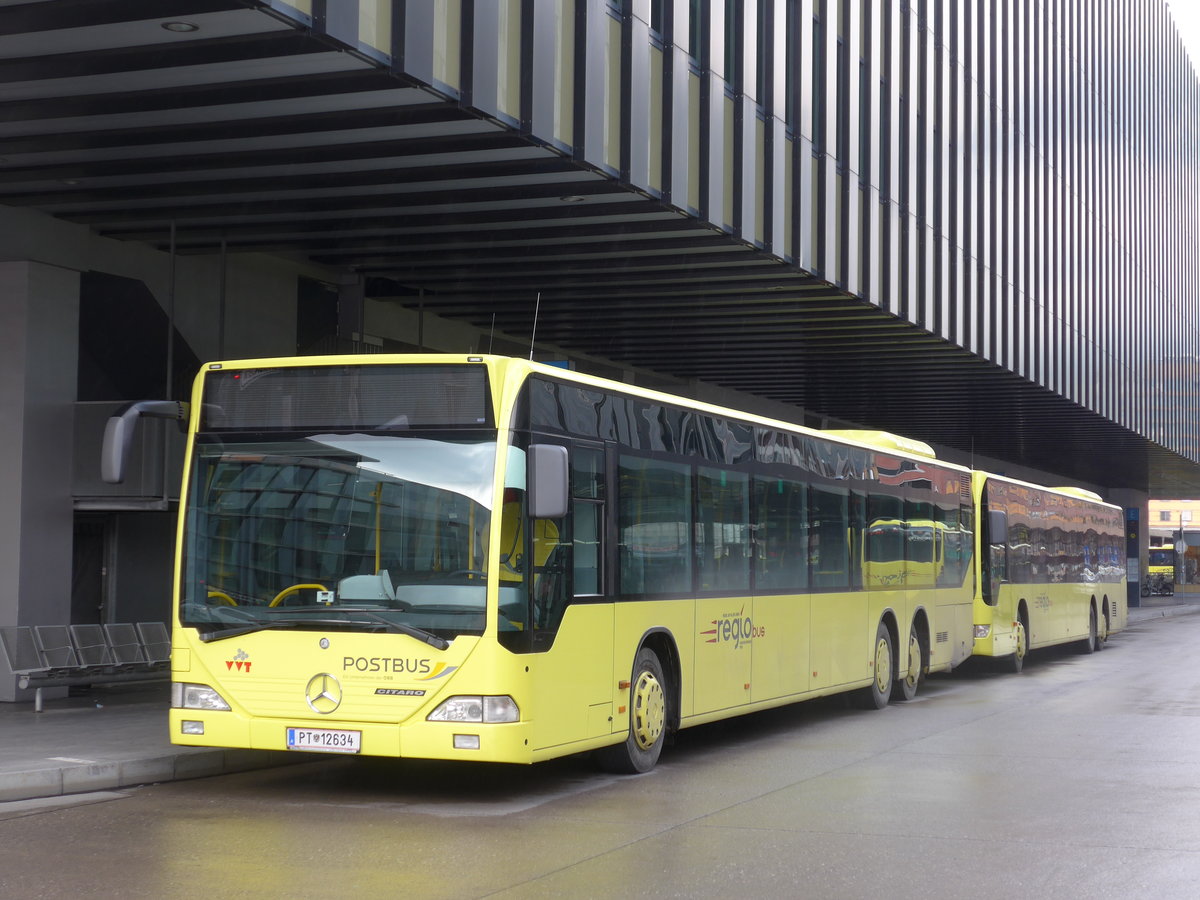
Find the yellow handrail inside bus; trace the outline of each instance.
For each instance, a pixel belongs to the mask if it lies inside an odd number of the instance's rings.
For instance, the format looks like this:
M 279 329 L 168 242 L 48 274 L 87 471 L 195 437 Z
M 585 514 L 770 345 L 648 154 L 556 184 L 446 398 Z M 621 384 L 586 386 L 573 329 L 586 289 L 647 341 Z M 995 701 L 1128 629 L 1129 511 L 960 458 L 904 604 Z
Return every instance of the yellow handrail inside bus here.
M 382 503 L 383 481 L 377 483 L 371 494 L 375 504 L 375 572 L 380 571 L 381 565 L 381 511 Z
M 288 587 L 279 592 L 273 600 L 269 603 L 269 607 L 277 607 L 285 598 L 293 593 L 306 589 L 312 589 L 324 591 L 329 590 L 324 585 L 315 583 L 308 583 L 306 584 L 297 584 Z

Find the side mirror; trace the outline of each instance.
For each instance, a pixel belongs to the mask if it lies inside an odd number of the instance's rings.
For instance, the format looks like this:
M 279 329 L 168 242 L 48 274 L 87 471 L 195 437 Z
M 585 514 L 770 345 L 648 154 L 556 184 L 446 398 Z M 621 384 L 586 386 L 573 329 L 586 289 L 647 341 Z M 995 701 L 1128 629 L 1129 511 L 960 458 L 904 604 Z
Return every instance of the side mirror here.
M 565 446 L 549 444 L 534 444 L 529 446 L 527 462 L 527 482 L 530 515 L 536 519 L 555 519 L 564 517 L 568 512 L 569 480 L 568 452 Z
M 125 406 L 106 423 L 101 452 L 101 476 L 106 483 L 121 484 L 132 443 L 135 424 L 141 415 L 186 421 L 190 404 L 174 401 L 140 401 Z

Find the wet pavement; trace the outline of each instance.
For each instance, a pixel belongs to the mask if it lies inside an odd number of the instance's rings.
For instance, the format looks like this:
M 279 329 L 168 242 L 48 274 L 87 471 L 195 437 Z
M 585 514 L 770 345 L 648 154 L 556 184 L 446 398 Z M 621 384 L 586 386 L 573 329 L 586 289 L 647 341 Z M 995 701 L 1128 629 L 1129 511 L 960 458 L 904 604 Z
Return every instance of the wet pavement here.
M 97 686 L 84 696 L 46 700 L 44 713 L 33 712 L 33 703 L 0 703 L 0 803 L 99 791 L 215 775 L 313 760 L 313 756 L 283 752 L 181 747 L 169 743 L 166 712 L 169 704 L 169 686 L 165 684 Z M 1130 610 L 1130 626 L 1153 619 L 1200 612 L 1200 595 L 1143 598 L 1141 607 Z

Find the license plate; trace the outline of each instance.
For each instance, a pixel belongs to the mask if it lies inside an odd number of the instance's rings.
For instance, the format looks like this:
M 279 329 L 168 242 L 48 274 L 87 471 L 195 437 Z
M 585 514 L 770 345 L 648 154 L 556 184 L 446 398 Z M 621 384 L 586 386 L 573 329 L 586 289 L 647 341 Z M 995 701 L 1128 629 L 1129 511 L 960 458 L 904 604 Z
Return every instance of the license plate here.
M 286 745 L 288 750 L 297 750 L 348 753 L 359 753 L 361 749 L 361 731 L 299 728 L 290 727 L 286 729 Z

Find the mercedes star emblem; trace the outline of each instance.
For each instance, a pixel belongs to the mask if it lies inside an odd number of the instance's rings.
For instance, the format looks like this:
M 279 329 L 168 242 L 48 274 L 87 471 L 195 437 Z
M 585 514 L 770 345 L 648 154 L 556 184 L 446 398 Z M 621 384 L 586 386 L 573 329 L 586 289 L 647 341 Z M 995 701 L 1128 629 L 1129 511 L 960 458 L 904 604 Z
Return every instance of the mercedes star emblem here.
M 326 673 L 314 675 L 308 683 L 306 689 L 306 700 L 310 708 L 315 712 L 322 715 L 326 715 L 335 711 L 340 704 L 342 697 L 341 685 L 333 675 Z

